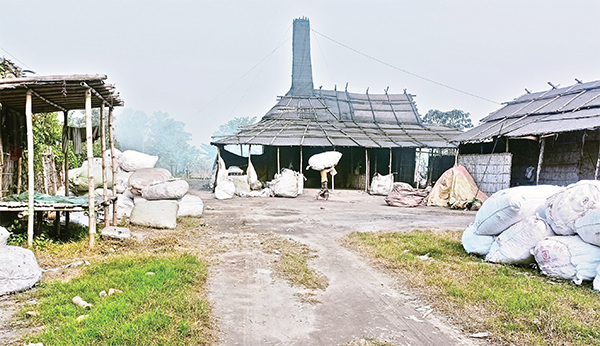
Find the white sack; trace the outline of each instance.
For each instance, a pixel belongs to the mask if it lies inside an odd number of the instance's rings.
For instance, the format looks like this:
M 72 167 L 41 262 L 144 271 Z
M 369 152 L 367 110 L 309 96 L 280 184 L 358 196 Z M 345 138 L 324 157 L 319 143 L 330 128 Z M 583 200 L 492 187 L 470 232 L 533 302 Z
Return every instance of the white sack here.
M 129 187 L 129 179 L 133 172 L 118 171 L 115 175 L 115 180 L 113 186 L 118 194 L 120 193 L 124 193 Z
M 268 183 L 269 188 L 271 189 L 276 197 L 287 197 L 294 198 L 298 196 L 299 190 L 298 181 L 299 183 L 300 173 L 287 169 L 283 169 L 280 174 L 275 174 L 275 179 Z
M 148 201 L 136 204 L 131 212 L 130 221 L 132 224 L 149 227 L 158 228 L 167 228 L 174 229 L 176 226 L 178 206 L 177 201 L 171 200 L 163 200 L 159 201 Z
M 600 265 L 599 265 L 596 270 L 596 276 L 594 280 L 593 281 L 593 289 L 597 291 L 600 291 Z
M 537 243 L 546 237 L 554 236 L 554 233 L 544 220 L 537 216 L 530 216 L 511 226 L 499 235 L 493 243 L 485 259 L 488 262 L 516 264 L 526 264 L 531 263 L 535 260 L 531 252 Z
M 251 191 L 250 193 L 246 194 L 241 194 L 240 197 L 274 197 L 274 195 L 273 191 L 269 188 L 265 188 L 259 191 Z
M 128 182 L 132 192 L 139 195 L 141 194 L 141 191 L 144 187 L 152 184 L 164 182 L 172 178 L 171 174 L 168 170 L 161 168 L 148 168 L 135 171 L 130 177 Z
M 248 161 L 247 176 L 248 185 L 250 186 L 251 190 L 260 190 L 262 189 L 262 185 L 258 179 L 258 177 L 254 167 L 249 157 Z
M 228 176 L 228 171 L 224 161 L 219 154 L 217 157 L 218 165 L 218 169 L 216 179 L 216 184 L 214 192 L 216 199 L 229 199 L 234 197 L 235 191 L 235 185 L 231 177 Z
M 134 172 L 143 169 L 153 168 L 158 160 L 158 156 L 154 156 L 132 150 L 125 150 L 119 158 L 120 164 L 120 168 L 125 171 L 130 172 Z
M 494 242 L 495 236 L 482 235 L 476 234 L 476 228 L 472 222 L 465 230 L 462 235 L 462 240 L 461 240 L 463 247 L 467 253 L 472 253 L 480 255 L 486 255 L 489 251 L 492 244 Z
M 83 193 L 88 192 L 89 187 L 88 182 L 88 162 L 87 160 L 82 163 L 82 167 L 70 170 L 69 171 L 69 182 L 71 190 L 77 193 Z M 103 174 L 102 170 L 101 159 L 99 164 L 95 158 L 92 162 L 92 170 L 94 189 L 103 186 L 102 175 Z M 112 188 L 112 174 L 109 172 L 107 172 L 107 186 Z
M 157 183 L 153 184 L 143 187 L 141 191 L 142 197 L 148 200 L 157 200 L 178 199 L 182 198 L 188 192 L 189 188 L 189 184 L 185 180 L 179 179 L 172 179 L 164 182 Z
M 600 246 L 600 209 L 595 209 L 587 212 L 584 216 L 580 218 L 575 221 L 575 232 L 581 237 L 583 241 L 593 245 Z
M 0 227 L 0 296 L 10 293 L 21 291 L 30 288 L 38 282 L 42 276 L 42 272 L 32 251 L 24 248 L 13 246 L 7 246 L 6 242 L 10 234 L 4 227 Z
M 329 168 L 334 167 L 338 163 L 342 156 L 342 153 L 335 151 L 329 151 L 325 152 L 311 156 L 308 161 L 309 166 L 306 168 L 308 169 L 312 168 L 314 170 L 318 170 L 318 171 Z
M 133 198 L 128 197 L 130 196 L 134 196 L 130 194 L 117 194 L 116 208 L 117 212 L 117 217 L 118 219 L 122 219 L 124 217 L 128 217 L 130 216 L 134 206 L 134 202 Z
M 502 190 L 495 193 L 483 203 L 475 218 L 475 222 L 478 234 L 485 235 L 498 235 L 512 225 L 529 216 L 538 214 L 543 217 L 546 199 L 560 190 L 560 187 L 549 185 L 539 185 L 537 186 L 521 186 Z
M 600 208 L 600 182 L 587 180 L 583 180 L 570 185 L 548 198 L 546 205 L 546 219 L 556 234 L 561 235 L 571 235 L 575 234 L 575 221 L 583 216 L 589 210 Z
M 234 183 L 235 187 L 235 194 L 239 196 L 241 196 L 245 194 L 248 194 L 251 190 L 251 188 L 248 182 L 248 177 L 245 175 L 236 175 L 232 176 L 228 177 L 231 178 Z
M 595 246 L 584 242 L 578 235 L 573 236 L 558 236 L 548 237 L 540 241 L 532 251 L 536 261 L 542 273 L 547 276 L 567 279 L 571 279 L 577 285 L 581 284 L 582 280 L 593 280 L 596 275 L 596 270 L 600 262 L 600 247 Z
M 394 178 L 393 174 L 383 175 L 378 174 L 380 173 L 375 173 L 372 179 L 371 185 L 369 189 L 369 194 L 374 195 L 382 195 L 387 196 L 391 191 L 393 187 L 394 182 Z
M 177 213 L 177 217 L 189 216 L 198 217 L 202 216 L 204 206 L 201 198 L 194 195 L 187 194 L 177 202 L 179 203 L 179 208 Z

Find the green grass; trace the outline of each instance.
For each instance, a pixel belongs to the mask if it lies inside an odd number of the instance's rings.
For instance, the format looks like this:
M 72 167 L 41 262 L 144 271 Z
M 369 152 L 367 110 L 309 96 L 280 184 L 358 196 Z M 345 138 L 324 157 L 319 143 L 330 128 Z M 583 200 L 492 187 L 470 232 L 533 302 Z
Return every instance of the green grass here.
M 106 263 L 91 266 L 84 275 L 69 282 L 51 281 L 45 282 L 31 294 L 40 299 L 37 305 L 24 307 L 24 312 L 35 308 L 40 312 L 39 321 L 44 325 L 44 329 L 40 334 L 30 337 L 27 342 L 41 342 L 45 345 L 199 345 L 208 344 L 210 340 L 208 333 L 209 305 L 201 292 L 207 276 L 207 267 L 193 256 L 183 255 L 178 257 L 150 258 L 123 257 Z M 80 296 L 86 301 L 94 305 L 89 311 L 73 304 L 72 300 L 73 296 Z M 124 291 L 113 296 L 99 297 L 99 291 L 108 291 L 110 287 Z M 82 315 L 89 316 L 78 323 L 77 318 Z M 155 275 L 146 275 L 149 271 Z
M 438 233 L 415 231 L 408 233 L 352 233 L 347 239 L 349 246 L 366 253 L 402 277 L 403 282 L 423 293 L 425 299 L 429 299 L 438 309 L 443 311 L 470 332 L 489 331 L 492 335 L 491 339 L 496 342 L 524 345 L 600 345 L 600 293 L 593 291 L 590 281 L 578 286 L 563 280 L 549 279 L 531 268 L 486 263 L 481 258 L 465 253 L 460 242 L 461 232 L 448 232 Z M 431 258 L 427 259 L 418 258 L 425 255 Z

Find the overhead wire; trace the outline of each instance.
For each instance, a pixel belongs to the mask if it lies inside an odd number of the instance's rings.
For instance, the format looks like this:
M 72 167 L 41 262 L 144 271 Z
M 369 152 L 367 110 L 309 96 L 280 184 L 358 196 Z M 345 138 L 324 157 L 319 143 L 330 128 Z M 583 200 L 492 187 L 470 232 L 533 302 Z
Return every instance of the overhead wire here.
M 225 89 L 198 111 L 189 117 L 185 122 L 187 122 L 199 114 L 210 105 L 218 99 L 235 85 L 238 83 L 262 63 L 269 58 L 282 46 L 291 39 L 288 37 L 276 47 L 266 56 L 245 73 L 233 83 Z M 284 35 L 284 36 L 290 31 L 291 25 L 290 26 Z
M 457 88 L 435 81 L 431 79 L 411 72 L 388 63 L 372 56 L 364 53 L 346 45 L 317 31 L 313 29 L 310 30 L 315 33 L 339 45 L 356 53 L 380 63 L 394 69 L 426 81 L 437 85 L 460 93 L 483 100 L 495 104 L 500 105 L 501 103 L 491 100 Z
M 325 63 L 327 69 L 334 84 L 335 86 L 335 80 L 331 71 L 331 69 L 328 64 L 327 60 L 321 46 L 317 37 L 315 33 L 313 31 L 313 36 L 321 54 Z
M 0 49 L 9 55 L 17 61 L 22 64 L 22 65 L 30 70 L 32 70 L 32 68 L 27 65 L 20 60 L 15 56 L 2 47 L 0 47 Z

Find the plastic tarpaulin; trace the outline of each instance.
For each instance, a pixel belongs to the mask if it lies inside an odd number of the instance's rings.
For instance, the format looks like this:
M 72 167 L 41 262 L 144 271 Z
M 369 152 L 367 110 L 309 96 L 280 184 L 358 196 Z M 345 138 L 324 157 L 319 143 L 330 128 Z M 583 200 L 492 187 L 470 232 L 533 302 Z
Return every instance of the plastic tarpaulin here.
M 466 208 L 470 200 L 476 199 L 482 202 L 486 201 L 488 197 L 482 192 L 478 188 L 472 177 L 464 166 L 455 166 L 442 174 L 434 186 L 429 196 L 427 206 L 439 206 L 448 207 L 456 209 L 462 209 Z

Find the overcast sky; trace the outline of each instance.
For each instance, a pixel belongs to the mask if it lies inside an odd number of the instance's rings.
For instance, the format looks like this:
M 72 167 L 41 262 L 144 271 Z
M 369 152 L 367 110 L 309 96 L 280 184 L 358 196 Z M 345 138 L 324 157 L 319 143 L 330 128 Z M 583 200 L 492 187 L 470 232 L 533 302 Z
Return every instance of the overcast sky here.
M 262 117 L 275 103 L 277 96 L 285 94 L 291 86 L 291 26 L 294 18 L 308 16 L 312 30 L 311 43 L 314 85 L 326 89 L 343 89 L 347 82 L 349 92 L 381 93 L 389 86 L 389 93 L 402 93 L 404 89 L 413 94 L 421 115 L 432 109 L 448 110 L 459 109 L 470 112 L 475 122 L 501 106 L 497 103 L 512 100 L 525 92 L 547 90 L 550 82 L 564 86 L 575 84 L 574 77 L 584 81 L 600 80 L 600 0 L 542 1 L 447 1 L 281 1 L 134 1 L 120 0 L 112 1 L 0 0 L 0 54 L 25 68 L 34 70 L 40 75 L 79 74 L 107 74 L 109 83 L 115 84 L 127 108 L 142 111 L 149 115 L 157 111 L 167 112 L 172 118 L 186 123 L 186 131 L 193 134 L 193 146 L 207 143 L 218 126 L 235 117 L 248 116 Z M 388 66 L 341 46 L 331 39 L 395 67 Z M 481 97 L 474 97 L 438 85 L 443 84 Z M 436 84 L 413 75 L 433 80 Z

